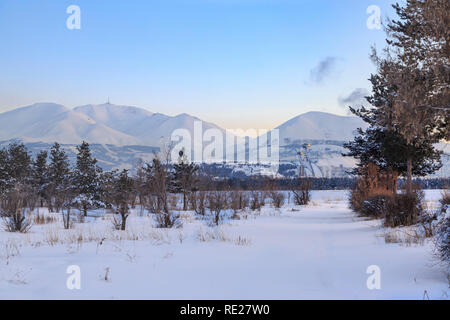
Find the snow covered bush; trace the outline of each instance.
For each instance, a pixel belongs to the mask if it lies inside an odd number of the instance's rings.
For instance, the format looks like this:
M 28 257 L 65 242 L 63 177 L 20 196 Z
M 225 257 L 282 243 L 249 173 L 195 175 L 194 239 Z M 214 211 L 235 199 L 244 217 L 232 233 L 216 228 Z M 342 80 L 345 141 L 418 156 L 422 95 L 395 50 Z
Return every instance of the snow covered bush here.
M 363 201 L 359 206 L 358 212 L 361 216 L 378 219 L 378 218 L 382 218 L 383 214 L 385 210 L 386 203 L 390 197 L 385 195 L 375 195 Z

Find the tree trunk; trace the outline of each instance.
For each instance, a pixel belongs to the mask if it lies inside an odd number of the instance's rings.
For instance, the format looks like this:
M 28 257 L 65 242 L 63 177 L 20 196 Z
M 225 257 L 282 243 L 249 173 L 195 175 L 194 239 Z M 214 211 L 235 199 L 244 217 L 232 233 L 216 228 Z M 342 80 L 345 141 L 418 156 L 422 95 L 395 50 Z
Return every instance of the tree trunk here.
M 407 161 L 407 183 L 406 190 L 408 194 L 412 193 L 412 159 L 409 157 Z
M 185 191 L 183 194 L 183 211 L 187 211 L 187 196 Z
M 83 202 L 83 208 L 84 216 L 87 217 L 87 206 L 86 202 Z
M 126 222 L 127 216 L 126 214 L 122 214 L 121 229 L 123 231 L 127 230 L 126 229 Z

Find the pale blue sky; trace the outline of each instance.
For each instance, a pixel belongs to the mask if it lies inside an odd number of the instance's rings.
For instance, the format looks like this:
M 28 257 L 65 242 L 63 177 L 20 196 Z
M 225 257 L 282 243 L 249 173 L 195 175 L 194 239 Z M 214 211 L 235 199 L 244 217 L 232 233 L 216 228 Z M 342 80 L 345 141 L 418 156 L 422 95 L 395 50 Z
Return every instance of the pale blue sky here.
M 39 102 L 57 102 L 71 107 L 91 103 L 103 103 L 110 97 L 112 103 L 140 106 L 152 111 L 173 115 L 185 112 L 228 128 L 271 128 L 303 112 L 315 110 L 346 114 L 347 110 L 339 102 L 358 88 L 370 88 L 367 79 L 374 68 L 368 57 L 371 45 L 384 46 L 384 32 L 380 30 L 369 30 L 365 24 L 369 16 L 366 12 L 368 5 L 379 5 L 383 16 L 392 16 L 391 0 L 211 0 L 70 0 L 0 0 L 0 111 Z M 66 29 L 66 7 L 76 3 L 81 9 L 81 30 Z

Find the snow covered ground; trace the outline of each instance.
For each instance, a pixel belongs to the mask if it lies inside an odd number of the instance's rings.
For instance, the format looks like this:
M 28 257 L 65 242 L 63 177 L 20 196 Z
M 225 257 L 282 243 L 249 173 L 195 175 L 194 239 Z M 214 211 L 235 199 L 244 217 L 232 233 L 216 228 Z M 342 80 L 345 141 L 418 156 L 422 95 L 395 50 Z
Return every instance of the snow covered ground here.
M 183 213 L 183 228 L 164 230 L 153 228 L 153 218 L 135 213 L 130 217 L 128 231 L 113 231 L 110 218 L 101 211 L 91 212 L 100 216 L 77 225 L 71 230 L 63 230 L 61 221 L 35 226 L 25 235 L 0 232 L 0 299 L 424 299 L 424 292 L 431 299 L 447 299 L 450 293 L 446 270 L 433 259 L 432 246 L 428 240 L 423 243 L 385 243 L 385 231 L 380 226 L 380 221 L 369 221 L 356 217 L 347 207 L 347 195 L 345 191 L 315 191 L 310 205 L 302 208 L 288 203 L 279 211 L 267 205 L 258 215 L 253 212 L 241 213 L 241 220 L 228 220 L 220 227 L 210 227 L 206 221 L 197 218 L 191 213 Z M 381 290 L 367 289 L 367 268 L 373 265 L 380 267 Z M 81 290 L 68 290 L 66 282 L 71 275 L 66 272 L 68 266 L 80 266 Z M 428 206 L 432 209 L 440 196 L 440 191 L 427 191 Z

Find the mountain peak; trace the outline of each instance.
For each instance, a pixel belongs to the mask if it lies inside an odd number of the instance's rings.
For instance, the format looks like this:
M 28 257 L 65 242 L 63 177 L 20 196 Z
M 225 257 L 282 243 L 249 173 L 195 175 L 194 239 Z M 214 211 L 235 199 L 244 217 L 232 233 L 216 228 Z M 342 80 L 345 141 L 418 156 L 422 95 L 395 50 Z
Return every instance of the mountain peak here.
M 313 140 L 325 140 L 348 141 L 353 139 L 356 129 L 360 127 L 364 128 L 368 125 L 359 118 L 351 116 L 344 116 L 318 111 L 311 111 L 299 115 L 291 119 L 276 128 L 280 130 L 280 135 L 281 141 L 290 141 L 310 139 Z

